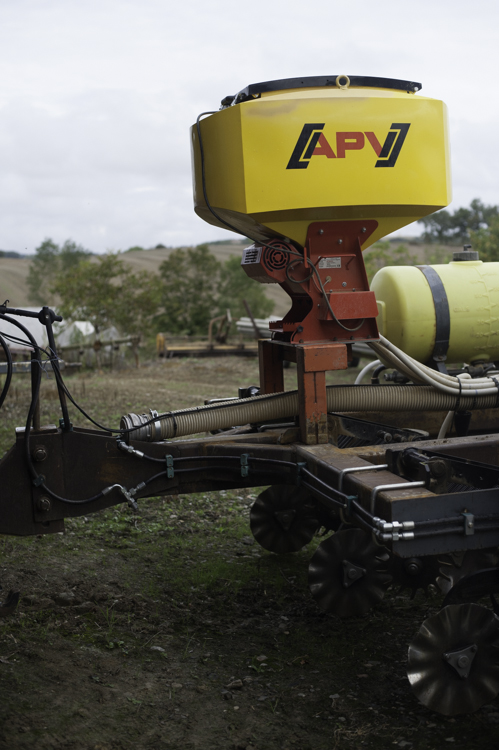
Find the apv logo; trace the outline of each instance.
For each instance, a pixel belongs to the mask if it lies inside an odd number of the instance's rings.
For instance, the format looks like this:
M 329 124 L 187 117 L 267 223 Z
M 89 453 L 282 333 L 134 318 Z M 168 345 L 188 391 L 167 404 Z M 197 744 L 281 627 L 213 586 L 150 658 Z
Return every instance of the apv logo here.
M 347 150 L 360 150 L 364 148 L 366 137 L 378 158 L 374 167 L 394 167 L 398 158 L 409 129 L 410 123 L 393 123 L 382 146 L 374 132 L 346 131 L 336 133 L 336 153 L 333 149 L 323 133 L 325 123 L 307 123 L 303 127 L 286 169 L 306 169 L 314 156 L 324 156 L 329 159 L 344 158 Z

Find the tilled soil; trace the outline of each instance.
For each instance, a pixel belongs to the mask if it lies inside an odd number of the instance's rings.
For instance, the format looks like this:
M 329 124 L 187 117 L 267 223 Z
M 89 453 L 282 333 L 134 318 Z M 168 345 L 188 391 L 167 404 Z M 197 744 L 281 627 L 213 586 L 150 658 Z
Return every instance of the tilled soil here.
M 293 555 L 278 556 L 260 549 L 248 528 L 248 512 L 258 490 L 228 492 L 142 500 L 137 514 L 123 505 L 96 515 L 67 521 L 65 534 L 24 539 L 0 536 L 0 580 L 5 590 L 18 589 L 23 597 L 15 614 L 0 621 L 0 748 L 54 750 L 304 750 L 419 748 L 427 750 L 445 747 L 495 749 L 499 746 L 499 699 L 466 717 L 445 718 L 422 707 L 412 693 L 406 675 L 407 645 L 426 617 L 438 611 L 442 598 L 418 593 L 413 601 L 391 588 L 379 606 L 364 617 L 345 620 L 322 612 L 311 599 L 307 585 L 307 564 L 320 538 Z M 175 371 L 199 404 L 199 395 L 221 395 L 229 376 L 208 362 L 194 372 L 191 363 L 142 371 L 139 382 L 132 373 L 73 383 L 80 401 L 94 406 L 101 420 L 120 410 L 115 392 L 128 403 L 124 411 L 166 404 L 147 403 L 145 396 L 166 388 L 168 399 L 180 385 L 172 376 Z M 23 407 L 21 396 L 8 404 L 12 420 L 19 419 Z M 53 403 L 46 399 L 44 408 L 52 420 Z M 251 366 L 243 373 L 255 380 Z

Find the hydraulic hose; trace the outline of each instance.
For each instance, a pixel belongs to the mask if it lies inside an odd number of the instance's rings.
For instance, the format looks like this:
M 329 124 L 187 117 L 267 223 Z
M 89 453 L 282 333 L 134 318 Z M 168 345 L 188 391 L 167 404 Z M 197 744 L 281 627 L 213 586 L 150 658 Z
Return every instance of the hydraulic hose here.
M 362 381 L 366 374 L 377 368 L 381 363 L 379 359 L 369 362 L 360 372 L 357 376 L 355 382 L 356 385 L 361 384 Z
M 149 415 L 128 414 L 121 419 L 120 429 L 128 432 L 131 439 L 154 442 L 242 425 L 295 417 L 299 412 L 298 391 L 290 391 L 281 393 L 234 400 L 160 414 L 152 422 Z M 437 391 L 432 386 L 406 385 L 374 386 L 369 385 L 341 385 L 327 387 L 327 410 L 334 412 L 415 411 L 454 411 L 457 405 L 463 410 L 491 408 L 499 405 L 497 389 L 493 394 L 469 393 L 453 394 Z
M 497 395 L 499 388 L 499 381 L 493 377 L 472 378 L 466 373 L 456 377 L 439 372 L 415 360 L 381 335 L 379 341 L 370 342 L 371 347 L 382 361 L 405 375 L 414 382 L 423 382 L 440 391 L 453 395 L 469 393 L 484 395 Z

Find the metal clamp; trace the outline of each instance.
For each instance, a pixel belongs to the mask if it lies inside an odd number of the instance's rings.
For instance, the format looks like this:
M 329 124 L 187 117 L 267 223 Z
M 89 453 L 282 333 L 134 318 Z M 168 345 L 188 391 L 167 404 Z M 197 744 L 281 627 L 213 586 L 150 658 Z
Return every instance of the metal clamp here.
M 174 469 L 173 462 L 174 460 L 172 455 L 168 453 L 165 457 L 166 464 L 167 470 L 167 478 L 171 479 L 174 478 Z
M 249 463 L 248 465 L 249 454 L 245 453 L 243 453 L 240 457 L 241 477 L 245 478 L 248 477 L 249 473 Z
M 408 489 L 425 486 L 425 481 L 417 481 L 415 482 L 406 482 L 402 483 L 390 484 L 379 485 L 373 488 L 371 495 L 370 511 L 372 515 L 374 515 L 375 503 L 378 494 L 382 491 Z
M 464 531 L 465 535 L 474 535 L 475 531 L 475 525 L 474 521 L 475 517 L 472 513 L 468 512 L 464 512 L 461 514 L 464 518 Z
M 338 491 L 341 492 L 343 484 L 343 477 L 347 474 L 358 472 L 371 471 L 383 470 L 388 468 L 388 464 L 383 464 L 381 465 L 371 465 L 356 467 L 352 467 L 344 469 L 339 473 L 338 482 Z
M 302 469 L 307 467 L 307 463 L 305 462 L 297 462 L 296 465 L 297 469 L 296 482 L 297 486 L 300 486 L 302 481 L 301 471 Z

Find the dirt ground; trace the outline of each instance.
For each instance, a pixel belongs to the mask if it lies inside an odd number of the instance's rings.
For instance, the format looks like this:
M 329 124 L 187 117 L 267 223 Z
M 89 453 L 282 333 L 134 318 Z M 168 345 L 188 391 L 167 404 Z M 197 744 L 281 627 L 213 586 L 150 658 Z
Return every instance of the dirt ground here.
M 499 746 L 499 699 L 472 715 L 448 719 L 420 706 L 410 689 L 406 675 L 407 645 L 426 617 L 437 611 L 442 598 L 418 593 L 414 601 L 393 589 L 370 615 L 345 621 L 319 610 L 307 591 L 307 563 L 320 538 L 297 553 L 281 557 L 262 550 L 252 538 L 248 524 L 249 509 L 259 489 L 140 500 L 137 513 L 124 506 L 66 522 L 66 533 L 32 538 L 0 537 L 0 584 L 22 592 L 17 613 L 0 621 L 0 748 L 50 750 L 322 750 L 393 747 L 432 750 L 448 747 L 493 750 Z M 237 386 L 258 382 L 256 361 L 228 359 L 220 360 L 173 360 L 107 375 L 75 375 L 67 381 L 76 398 L 93 415 L 113 427 L 126 411 L 163 410 L 202 403 L 204 398 L 237 394 Z M 2 451 L 13 441 L 13 427 L 23 423 L 27 402 L 27 381 L 18 376 L 5 407 L 0 436 Z M 58 419 L 53 381 L 43 383 L 42 422 Z M 286 373 L 291 387 L 294 372 Z

